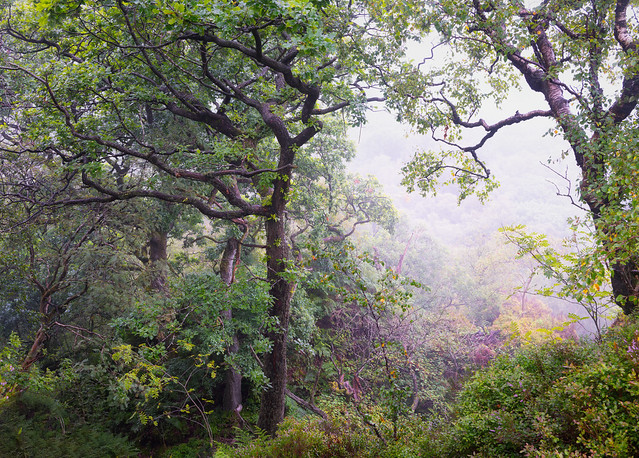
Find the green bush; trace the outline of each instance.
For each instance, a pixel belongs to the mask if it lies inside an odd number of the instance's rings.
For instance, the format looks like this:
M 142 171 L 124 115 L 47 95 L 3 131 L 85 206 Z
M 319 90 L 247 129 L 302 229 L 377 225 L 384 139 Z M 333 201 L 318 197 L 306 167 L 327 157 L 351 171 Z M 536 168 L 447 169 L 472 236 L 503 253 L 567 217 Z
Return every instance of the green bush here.
M 366 435 L 357 434 L 346 424 L 335 421 L 321 421 L 317 419 L 301 419 L 287 418 L 281 426 L 276 437 L 272 439 L 265 436 L 261 436 L 239 448 L 220 446 L 215 456 L 219 458 L 228 456 L 233 457 L 278 458 L 319 457 L 352 457 L 363 456 L 370 444 Z
M 71 458 L 100 457 L 120 457 L 137 456 L 138 451 L 125 437 L 117 436 L 98 426 L 83 424 L 74 424 L 74 419 L 68 414 L 60 403 L 49 396 L 30 392 L 25 392 L 3 405 L 0 411 L 0 456 L 27 456 L 32 458 L 67 457 Z
M 379 457 L 388 458 L 404 458 L 428 456 L 422 451 L 428 448 L 425 444 L 429 434 L 429 425 L 418 416 L 405 419 L 399 426 L 399 440 L 393 441 L 388 439 L 380 440 L 373 431 L 349 405 L 336 399 L 325 401 L 323 406 L 329 417 L 328 421 L 316 417 L 296 418 L 288 417 L 280 427 L 275 438 L 271 438 L 265 435 L 260 435 L 256 438 L 246 438 L 240 446 L 219 445 L 215 457 L 220 458 L 231 457 L 258 458 L 330 458 L 334 457 L 355 458 Z
M 632 324 L 613 329 L 606 336 L 600 347 L 598 360 L 594 363 L 577 368 L 565 377 L 549 394 L 549 399 L 558 401 L 563 398 L 570 401 L 564 403 L 564 409 L 557 414 L 563 418 L 572 418 L 571 432 L 575 432 L 577 445 L 583 450 L 598 456 L 639 456 L 639 368 L 639 331 L 636 325 Z M 564 435 L 560 440 L 565 441 Z
M 440 431 L 442 444 L 441 456 L 522 456 L 612 456 L 623 457 L 639 455 L 639 327 L 634 321 L 608 330 L 600 344 L 585 340 L 553 342 L 523 347 L 511 355 L 503 355 L 495 360 L 492 365 L 476 373 L 464 386 L 454 410 L 454 421 Z
M 210 444 L 206 441 L 202 439 L 192 439 L 185 443 L 171 447 L 160 455 L 161 458 L 180 458 L 211 457 Z

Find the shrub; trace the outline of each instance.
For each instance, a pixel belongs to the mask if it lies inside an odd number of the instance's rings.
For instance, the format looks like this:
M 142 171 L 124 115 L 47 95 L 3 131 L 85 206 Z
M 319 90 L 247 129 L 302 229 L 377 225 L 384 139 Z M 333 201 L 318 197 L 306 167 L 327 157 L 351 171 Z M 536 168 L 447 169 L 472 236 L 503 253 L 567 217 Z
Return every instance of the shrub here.
M 292 418 L 287 418 L 280 427 L 277 436 L 272 439 L 265 436 L 261 436 L 240 448 L 233 448 L 225 446 L 220 446 L 215 457 L 231 456 L 235 457 L 276 458 L 321 457 L 341 457 L 345 458 L 363 456 L 370 445 L 363 434 L 355 434 L 348 424 L 332 421 L 322 421 L 316 418 L 299 420 Z
M 32 392 L 25 392 L 4 405 L 0 411 L 0 456 L 27 456 L 35 458 L 56 456 L 73 458 L 98 457 L 120 457 L 137 456 L 137 449 L 122 436 L 116 436 L 101 427 L 82 424 L 74 424 L 74 420 L 57 401 L 49 396 Z
M 460 395 L 453 422 L 441 431 L 444 445 L 440 456 L 465 456 L 475 454 L 481 456 L 548 456 L 565 457 L 588 456 L 639 456 L 639 326 L 632 321 L 608 331 L 601 342 L 579 341 L 551 342 L 523 347 L 511 355 L 502 355 L 490 366 L 476 373 L 467 383 Z
M 634 324 L 622 328 L 617 328 L 610 331 L 602 342 L 598 361 L 594 364 L 585 365 L 572 371 L 549 395 L 550 399 L 557 398 L 570 399 L 563 411 L 573 417 L 577 435 L 577 443 L 585 450 L 597 456 L 639 456 L 639 374 L 639 331 Z
M 330 418 L 325 421 L 317 417 L 296 418 L 288 417 L 281 426 L 275 439 L 260 434 L 256 439 L 245 440 L 243 446 L 235 447 L 220 444 L 215 457 L 296 458 L 330 458 L 334 457 L 355 458 L 377 457 L 392 458 L 402 458 L 428 456 L 424 452 L 429 434 L 429 425 L 418 416 L 405 419 L 399 426 L 401 433 L 397 441 L 379 439 L 356 412 L 346 404 L 336 399 L 322 405 Z

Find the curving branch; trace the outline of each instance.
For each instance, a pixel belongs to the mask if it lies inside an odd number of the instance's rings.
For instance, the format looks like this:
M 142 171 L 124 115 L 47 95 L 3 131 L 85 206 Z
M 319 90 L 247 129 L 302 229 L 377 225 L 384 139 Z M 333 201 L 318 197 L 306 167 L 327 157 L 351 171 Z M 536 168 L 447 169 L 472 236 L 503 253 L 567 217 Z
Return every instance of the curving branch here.
M 315 105 L 320 95 L 320 87 L 313 84 L 306 83 L 293 74 L 290 58 L 286 56 L 280 60 L 274 59 L 262 53 L 261 49 L 253 49 L 235 41 L 224 39 L 212 33 L 203 34 L 194 32 L 184 34 L 181 38 L 185 40 L 191 40 L 206 43 L 213 43 L 222 48 L 233 49 L 251 58 L 259 64 L 268 68 L 277 73 L 281 74 L 288 86 L 297 90 L 301 93 L 307 96 L 304 102 L 302 110 L 302 120 L 305 124 L 309 122 Z M 297 53 L 296 49 L 292 47 L 291 52 Z
M 94 203 L 107 203 L 122 200 L 129 200 L 139 198 L 152 198 L 168 202 L 178 203 L 191 206 L 199 211 L 204 215 L 213 218 L 228 220 L 233 220 L 251 215 L 262 216 L 269 216 L 269 208 L 259 205 L 246 204 L 241 208 L 234 210 L 214 210 L 208 201 L 188 195 L 172 194 L 154 190 L 142 189 L 125 190 L 123 191 L 111 189 L 89 178 L 86 172 L 82 172 L 82 178 L 83 184 L 94 189 L 103 195 L 97 196 L 93 196 L 63 199 L 46 204 L 49 206 L 57 206 L 62 205 L 67 206 Z
M 541 117 L 553 117 L 552 110 L 535 110 L 522 114 L 517 111 L 515 114 L 499 121 L 493 124 L 488 124 L 483 118 L 473 122 L 463 121 L 460 117 L 454 104 L 444 97 L 440 99 L 434 99 L 434 101 L 441 101 L 448 105 L 451 115 L 451 121 L 456 125 L 461 127 L 470 129 L 475 128 L 481 128 L 487 132 L 476 145 L 464 146 L 449 141 L 444 138 L 435 137 L 434 132 L 432 138 L 437 141 L 448 145 L 470 154 L 475 162 L 483 169 L 484 174 L 482 175 L 455 167 L 445 166 L 455 170 L 477 176 L 479 178 L 488 178 L 490 175 L 490 171 L 479 157 L 477 153 L 488 141 L 503 128 L 536 118 Z

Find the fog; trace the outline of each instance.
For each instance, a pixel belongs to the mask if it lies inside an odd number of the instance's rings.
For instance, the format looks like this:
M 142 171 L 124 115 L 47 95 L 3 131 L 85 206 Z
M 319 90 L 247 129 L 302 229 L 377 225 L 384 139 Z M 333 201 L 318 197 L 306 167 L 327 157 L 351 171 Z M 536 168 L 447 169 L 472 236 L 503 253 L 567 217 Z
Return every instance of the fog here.
M 551 120 L 534 120 L 503 129 L 480 150 L 480 157 L 501 185 L 491 193 L 489 200 L 483 205 L 474 195 L 458 205 L 458 195 L 454 187 L 439 187 L 436 196 L 422 197 L 418 192 L 408 193 L 401 184 L 401 168 L 418 150 L 439 149 L 439 145 L 429 137 L 416 134 L 407 126 L 399 124 L 390 113 L 370 112 L 367 125 L 348 131 L 357 149 L 357 155 L 348 168 L 353 172 L 377 177 L 399 211 L 412 221 L 426 226 L 432 238 L 447 246 L 463 245 L 481 235 L 492 234 L 502 226 L 523 224 L 533 231 L 545 233 L 553 237 L 563 237 L 569 234 L 566 219 L 582 213 L 567 197 L 556 195 L 567 191 L 567 181 L 558 175 L 566 175 L 572 179 L 573 197 L 578 170 L 571 156 L 557 162 L 568 147 L 562 140 L 544 135 L 553 125 Z M 489 113 L 489 122 L 496 122 L 498 114 Z

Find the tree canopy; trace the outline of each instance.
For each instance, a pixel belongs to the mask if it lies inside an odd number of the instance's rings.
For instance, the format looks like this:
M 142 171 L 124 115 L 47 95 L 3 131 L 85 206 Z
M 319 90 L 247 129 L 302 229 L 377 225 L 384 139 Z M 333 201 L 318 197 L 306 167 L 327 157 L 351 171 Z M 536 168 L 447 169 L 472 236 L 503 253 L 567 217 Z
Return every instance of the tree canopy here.
M 5 100 L 3 150 L 11 162 L 31 155 L 56 164 L 56 185 L 46 188 L 29 183 L 29 199 L 43 206 L 64 206 L 149 198 L 192 207 L 207 217 L 231 222 L 246 236 L 251 226 L 265 225 L 266 274 L 271 285 L 272 315 L 279 320 L 280 330 L 272 330 L 273 350 L 264 367 L 272 386 L 265 393 L 260 427 L 272 432 L 283 417 L 286 364 L 286 337 L 294 282 L 285 273 L 291 267 L 287 236 L 287 208 L 298 150 L 322 129 L 321 116 L 341 109 L 361 120 L 362 104 L 368 100 L 363 88 L 369 84 L 360 62 L 346 49 L 344 37 L 363 35 L 362 26 L 355 25 L 349 5 L 327 5 L 302 2 L 83 2 L 13 2 L 4 7 L 1 65 Z M 5 195 L 21 197 L 28 190 L 11 190 Z M 6 181 L 8 188 L 20 183 Z

